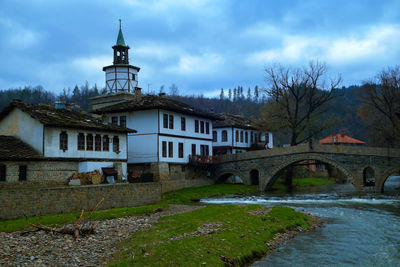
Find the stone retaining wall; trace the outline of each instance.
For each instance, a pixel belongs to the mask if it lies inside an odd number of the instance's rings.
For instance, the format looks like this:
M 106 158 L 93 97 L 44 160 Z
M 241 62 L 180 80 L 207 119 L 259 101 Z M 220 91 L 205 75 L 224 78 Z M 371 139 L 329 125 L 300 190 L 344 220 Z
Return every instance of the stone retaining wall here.
M 2 189 L 0 192 L 0 220 L 5 220 L 26 217 L 73 212 L 82 210 L 89 211 L 104 197 L 104 200 L 99 209 L 105 209 L 143 205 L 155 203 L 159 201 L 163 192 L 189 187 L 194 187 L 206 185 L 214 183 L 211 179 L 196 179 L 192 180 L 182 180 L 148 183 L 101 185 L 73 186 L 53 187 L 41 188 L 35 187 L 20 189 Z

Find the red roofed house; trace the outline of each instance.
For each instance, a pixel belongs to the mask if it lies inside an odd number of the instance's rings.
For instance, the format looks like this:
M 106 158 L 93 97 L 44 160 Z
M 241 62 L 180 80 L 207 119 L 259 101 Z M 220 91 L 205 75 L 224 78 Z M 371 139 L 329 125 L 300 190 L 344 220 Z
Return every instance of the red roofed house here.
M 327 137 L 320 140 L 319 141 L 320 144 L 325 144 L 344 145 L 357 145 L 357 146 L 361 145 L 365 145 L 365 142 L 359 140 L 340 133 L 334 134 L 332 133 Z

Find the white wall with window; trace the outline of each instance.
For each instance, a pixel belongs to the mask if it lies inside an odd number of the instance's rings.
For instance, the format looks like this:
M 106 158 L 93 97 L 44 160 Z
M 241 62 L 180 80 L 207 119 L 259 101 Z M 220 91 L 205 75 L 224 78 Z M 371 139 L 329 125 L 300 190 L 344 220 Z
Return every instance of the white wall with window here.
M 208 156 L 212 155 L 212 140 L 201 140 L 185 138 L 174 137 L 164 136 L 159 136 L 159 162 L 189 163 L 189 156 L 194 152 L 198 155 Z M 193 151 L 194 147 L 195 151 Z
M 81 158 L 114 159 L 127 160 L 127 138 L 125 133 L 112 132 L 108 132 L 93 130 L 68 129 L 62 128 L 45 126 L 44 143 L 44 157 L 67 158 Z M 66 141 L 64 136 L 66 136 Z
M 160 110 L 159 114 L 160 130 L 160 134 L 166 134 L 186 137 L 199 138 L 203 138 L 212 139 L 212 122 L 210 119 L 189 115 L 184 114 L 165 110 Z

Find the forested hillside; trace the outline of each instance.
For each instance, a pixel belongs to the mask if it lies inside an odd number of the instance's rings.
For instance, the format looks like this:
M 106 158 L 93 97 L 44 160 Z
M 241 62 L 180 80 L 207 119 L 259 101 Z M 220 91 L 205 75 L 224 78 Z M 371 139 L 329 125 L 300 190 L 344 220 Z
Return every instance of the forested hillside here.
M 197 96 L 193 95 L 192 96 L 170 95 L 166 96 L 193 106 L 196 108 L 217 113 L 226 112 L 226 113 L 237 114 L 247 117 L 259 118 L 262 106 L 267 100 L 261 88 L 257 87 L 251 89 L 243 90 L 243 87 L 239 86 L 233 89 L 221 89 L 221 93 L 219 97 L 213 98 L 206 98 L 201 95 Z M 336 90 L 338 95 L 329 105 L 326 114 L 326 118 L 333 116 L 337 117 L 337 123 L 332 129 L 328 129 L 317 138 L 321 138 L 333 132 L 340 132 L 354 137 L 361 140 L 367 140 L 367 131 L 363 122 L 357 114 L 357 110 L 360 105 L 359 94 L 362 89 L 358 86 L 352 86 Z M 67 103 L 79 105 L 82 109 L 87 110 L 90 108 L 88 99 L 94 96 L 101 94 L 104 90 L 100 90 L 95 86 L 91 87 L 87 84 L 80 86 L 75 86 L 73 90 L 69 89 L 58 95 L 52 92 L 44 90 L 41 86 L 18 88 L 0 91 L 0 109 L 6 107 L 13 99 L 18 98 L 28 103 L 37 104 L 42 103 L 47 104 L 51 104 L 57 101 L 62 101 Z

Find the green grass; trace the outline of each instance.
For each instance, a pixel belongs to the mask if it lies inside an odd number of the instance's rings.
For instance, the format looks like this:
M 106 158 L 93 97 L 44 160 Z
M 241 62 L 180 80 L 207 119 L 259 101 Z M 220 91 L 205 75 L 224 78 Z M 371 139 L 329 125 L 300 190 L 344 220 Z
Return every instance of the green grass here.
M 313 219 L 292 209 L 283 207 L 272 207 L 269 212 L 262 216 L 252 215 L 247 212 L 263 208 L 257 205 L 242 206 L 234 205 L 212 205 L 194 211 L 161 218 L 155 227 L 143 232 L 137 232 L 121 244 L 121 252 L 115 255 L 110 264 L 114 266 L 200 266 L 204 263 L 208 266 L 224 266 L 221 256 L 229 259 L 237 265 L 243 265 L 266 254 L 268 250 L 266 243 L 272 239 L 274 234 L 294 229 L 300 226 L 309 230 L 309 224 Z M 221 223 L 220 230 L 213 233 L 195 236 L 191 235 L 200 227 L 209 223 Z M 180 239 L 174 239 L 175 236 L 187 236 Z
M 190 204 L 198 201 L 203 198 L 224 195 L 234 195 L 232 194 L 241 195 L 255 195 L 260 193 L 257 188 L 252 186 L 231 184 L 215 184 L 217 185 L 212 185 L 194 188 L 188 188 L 180 190 L 169 192 L 162 195 L 162 201 L 166 203 L 183 204 Z
M 292 182 L 294 187 L 295 192 L 296 191 L 305 191 L 311 188 L 312 188 L 329 184 L 335 184 L 335 180 L 331 178 L 293 178 Z M 272 188 L 275 192 L 286 192 L 287 190 L 286 186 L 284 184 L 284 180 L 283 178 L 279 178 L 275 183 Z
M 12 220 L 0 221 L 0 232 L 10 232 L 29 229 L 28 222 L 47 226 L 56 227 L 66 224 L 74 222 L 80 216 L 81 212 L 70 213 L 53 215 L 48 215 Z M 149 213 L 152 213 L 159 209 L 164 209 L 164 210 L 169 208 L 167 204 L 158 203 L 158 204 L 149 205 L 134 207 L 121 208 L 117 208 L 105 210 L 98 210 L 93 213 L 91 220 L 104 220 L 122 217 L 138 215 Z M 90 212 L 85 212 L 83 218 L 88 217 Z

